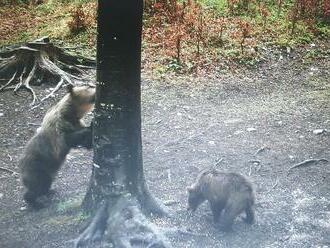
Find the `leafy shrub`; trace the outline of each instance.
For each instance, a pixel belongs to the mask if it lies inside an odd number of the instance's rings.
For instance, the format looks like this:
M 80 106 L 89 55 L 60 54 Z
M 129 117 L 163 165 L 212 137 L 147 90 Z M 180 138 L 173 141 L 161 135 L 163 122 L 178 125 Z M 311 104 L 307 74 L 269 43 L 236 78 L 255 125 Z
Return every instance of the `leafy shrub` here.
M 68 26 L 71 34 L 77 34 L 91 27 L 92 28 L 96 28 L 96 4 L 95 2 L 91 2 L 89 3 L 83 4 L 79 4 L 73 7 L 70 12 L 71 19 L 68 23 Z
M 81 7 L 82 6 L 76 6 L 71 12 L 71 19 L 68 23 L 69 28 L 71 33 L 74 34 L 76 34 L 82 31 L 86 30 L 87 26 L 85 19 L 85 14 Z

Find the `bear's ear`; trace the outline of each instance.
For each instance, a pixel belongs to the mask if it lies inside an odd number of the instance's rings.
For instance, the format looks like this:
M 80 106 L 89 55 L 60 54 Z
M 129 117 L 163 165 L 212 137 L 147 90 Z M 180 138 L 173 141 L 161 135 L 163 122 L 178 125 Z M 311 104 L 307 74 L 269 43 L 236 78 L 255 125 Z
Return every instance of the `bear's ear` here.
M 73 86 L 74 85 L 70 84 L 68 85 L 67 86 L 67 92 L 71 94 L 73 93 Z

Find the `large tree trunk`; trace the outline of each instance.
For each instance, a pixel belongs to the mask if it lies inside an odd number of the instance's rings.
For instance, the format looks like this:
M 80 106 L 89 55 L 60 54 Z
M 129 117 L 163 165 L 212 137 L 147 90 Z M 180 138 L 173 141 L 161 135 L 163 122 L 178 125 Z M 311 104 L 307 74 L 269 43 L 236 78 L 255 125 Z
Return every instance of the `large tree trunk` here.
M 142 0 L 99 0 L 98 9 L 97 74 L 95 114 L 94 115 L 94 159 L 92 176 L 89 189 L 85 197 L 83 204 L 84 209 L 95 214 L 90 224 L 76 241 L 76 246 L 90 242 L 102 237 L 107 227 L 107 236 L 116 247 L 130 247 L 136 245 L 140 247 L 166 247 L 170 246 L 155 226 L 151 224 L 143 214 L 153 214 L 162 215 L 166 214 L 164 208 L 150 194 L 145 181 L 142 162 L 140 84 L 142 11 L 143 7 Z

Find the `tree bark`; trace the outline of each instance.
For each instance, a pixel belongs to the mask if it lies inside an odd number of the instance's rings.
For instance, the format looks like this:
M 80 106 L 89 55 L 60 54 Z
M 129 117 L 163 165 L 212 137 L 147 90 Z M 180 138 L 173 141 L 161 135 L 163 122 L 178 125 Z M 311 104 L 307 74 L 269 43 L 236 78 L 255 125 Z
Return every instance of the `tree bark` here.
M 94 119 L 94 149 L 93 170 L 89 188 L 82 205 L 84 209 L 95 214 L 90 224 L 75 242 L 76 246 L 97 240 L 102 237 L 106 228 L 108 229 L 107 236 L 116 247 L 129 247 L 133 245 L 142 244 L 138 247 L 171 247 L 155 226 L 146 219 L 143 214 L 149 214 L 166 215 L 165 208 L 154 199 L 147 187 L 143 171 L 141 132 L 141 91 L 140 87 L 141 55 L 141 40 L 143 4 L 142 0 L 99 0 L 98 7 L 97 71 L 96 96 Z

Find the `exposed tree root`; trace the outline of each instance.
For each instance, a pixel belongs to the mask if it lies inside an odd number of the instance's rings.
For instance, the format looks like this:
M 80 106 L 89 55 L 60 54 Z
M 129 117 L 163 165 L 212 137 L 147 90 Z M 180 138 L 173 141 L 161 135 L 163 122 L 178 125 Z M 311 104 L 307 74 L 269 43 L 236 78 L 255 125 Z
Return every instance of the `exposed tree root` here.
M 145 184 L 144 185 L 143 190 L 142 190 L 138 193 L 138 197 L 137 197 L 140 204 L 144 214 L 149 215 L 154 215 L 160 217 L 169 216 L 169 213 L 166 206 L 151 194 L 149 190 Z
M 288 169 L 290 170 L 288 171 L 292 171 L 291 170 L 299 167 L 303 167 L 308 166 L 312 164 L 316 163 L 316 164 L 320 162 L 330 162 L 326 159 L 322 158 L 323 159 L 309 159 L 294 165 Z
M 72 241 L 74 242 L 74 247 L 79 247 L 83 245 L 88 245 L 100 240 L 102 237 L 105 231 L 107 225 L 108 217 L 108 202 L 103 202 L 95 214 L 91 222 L 76 240 Z
M 168 248 L 172 247 L 167 239 L 163 234 L 164 233 L 148 220 L 143 214 L 138 206 L 138 201 L 129 195 L 125 195 L 116 200 L 113 205 L 108 202 L 101 204 L 90 224 L 74 242 L 74 247 L 94 247 L 92 243 L 99 240 L 106 236 L 104 240 L 111 242 L 115 248 L 130 248 L 134 247 L 149 248 Z
M 147 185 L 143 177 L 139 183 L 138 182 L 136 187 L 132 187 L 130 192 L 135 195 L 144 214 L 148 216 L 166 217 L 170 216 L 168 209 L 165 205 L 151 194 Z M 92 180 L 90 184 L 90 187 L 88 191 L 82 204 L 82 208 L 87 212 L 93 213 L 97 208 L 102 200 L 101 198 L 94 197 L 102 194 L 96 186 L 98 185 L 93 181 L 94 179 L 92 175 Z
M 48 99 L 49 98 L 54 96 L 55 92 L 56 92 L 63 86 L 64 82 L 64 81 L 62 77 L 60 81 L 56 86 L 51 92 L 52 93 L 50 93 L 41 99 L 41 103 L 42 102 Z
M 71 55 L 60 48 L 51 43 L 47 37 L 32 42 L 28 42 L 22 46 L 0 51 L 0 80 L 6 83 L 0 86 L 0 91 L 9 90 L 13 90 L 15 94 L 19 90 L 24 89 L 31 93 L 32 97 L 32 105 L 37 101 L 37 97 L 31 85 L 40 85 L 44 83 L 55 84 L 56 86 L 49 95 L 41 99 L 42 102 L 50 97 L 65 84 L 75 84 L 76 81 L 83 81 L 87 78 L 86 69 L 94 69 L 95 65 L 95 61 L 87 58 Z

